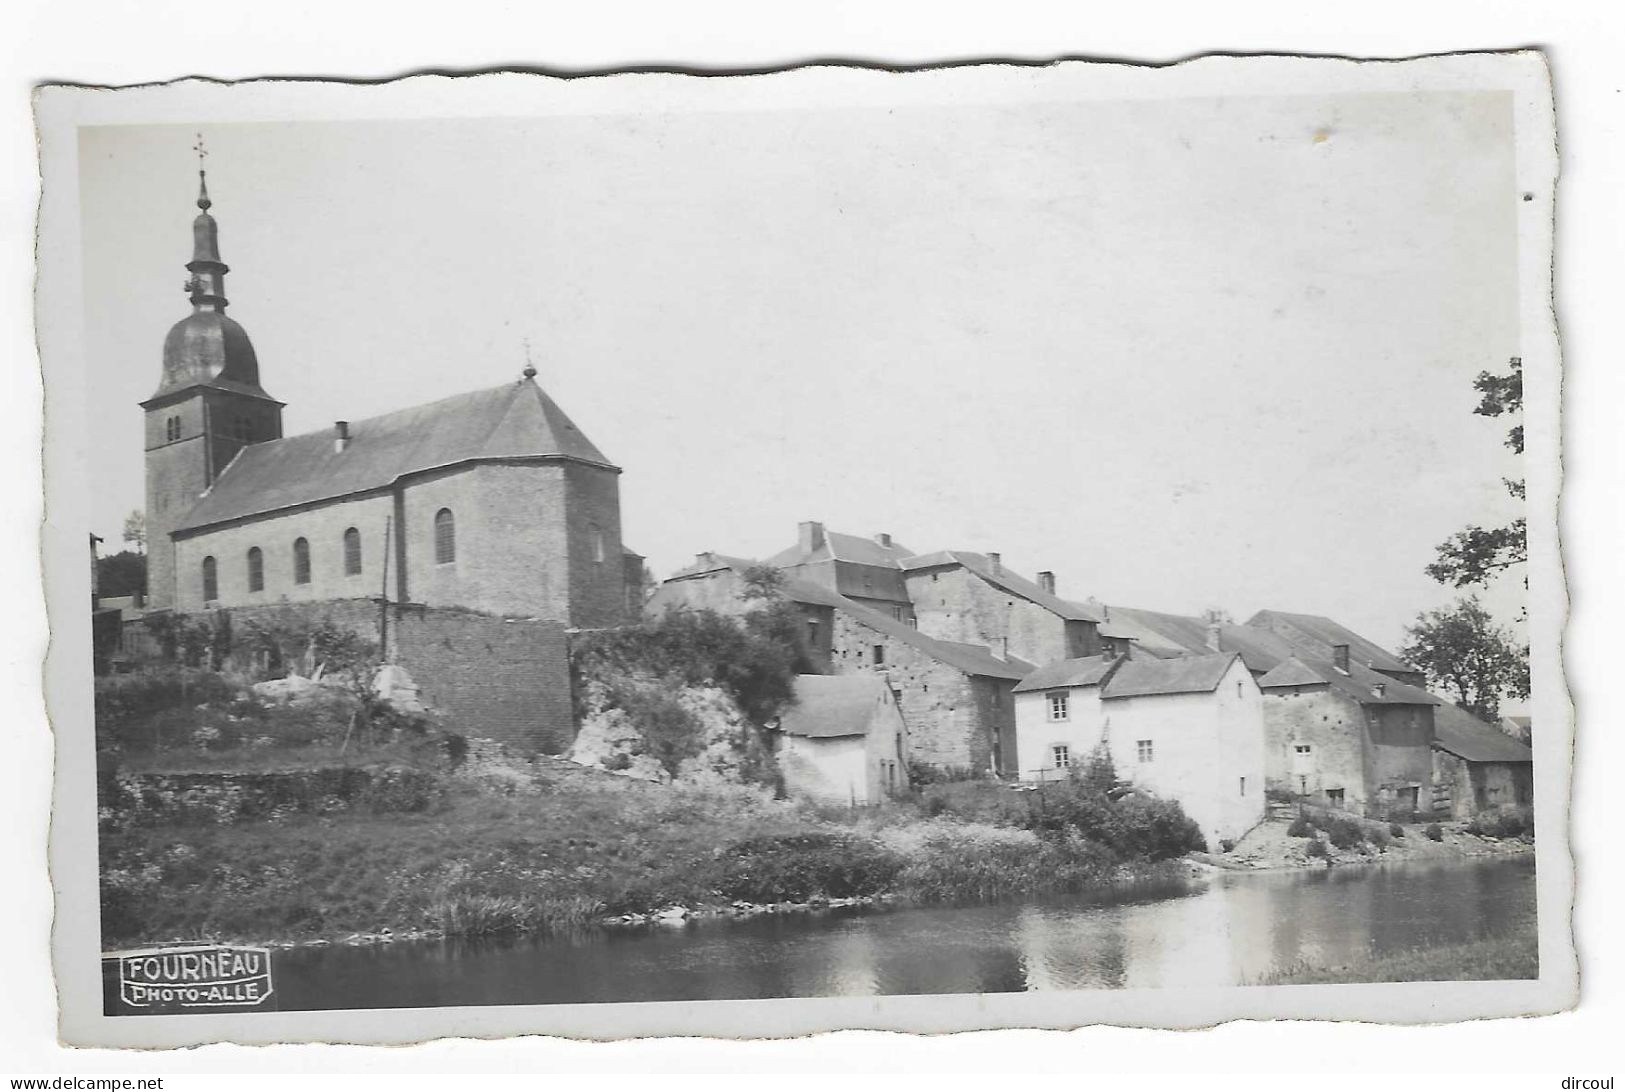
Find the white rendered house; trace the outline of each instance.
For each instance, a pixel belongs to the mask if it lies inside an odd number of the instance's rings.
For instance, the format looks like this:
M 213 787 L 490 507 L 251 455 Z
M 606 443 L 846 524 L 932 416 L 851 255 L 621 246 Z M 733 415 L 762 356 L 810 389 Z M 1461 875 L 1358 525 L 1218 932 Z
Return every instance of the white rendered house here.
M 1265 756 L 1261 691 L 1239 656 L 1230 652 L 1168 659 L 1087 657 L 1048 664 L 1029 675 L 1015 688 L 1015 719 L 1019 778 L 1025 782 L 1066 778 L 1104 742 L 1120 777 L 1149 792 L 1178 801 L 1215 850 L 1221 841 L 1238 839 L 1265 817 Z

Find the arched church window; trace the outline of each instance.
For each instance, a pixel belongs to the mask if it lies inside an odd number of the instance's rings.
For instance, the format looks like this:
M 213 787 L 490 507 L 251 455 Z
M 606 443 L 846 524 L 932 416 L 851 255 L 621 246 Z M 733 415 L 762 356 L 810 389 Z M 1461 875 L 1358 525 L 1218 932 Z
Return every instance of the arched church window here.
M 218 597 L 216 562 L 214 556 L 208 556 L 203 559 L 202 569 L 203 598 L 206 603 L 216 601 Z
M 250 592 L 258 592 L 264 590 L 264 577 L 263 554 L 260 548 L 256 546 L 249 549 L 247 553 L 248 587 Z
M 606 559 L 606 549 L 604 536 L 602 530 L 596 525 L 591 525 L 590 530 L 592 545 L 592 554 L 594 562 L 601 563 Z
M 456 549 L 454 516 L 449 509 L 443 508 L 437 512 L 434 521 L 435 549 L 435 559 L 437 564 L 448 564 L 455 561 Z
M 309 543 L 306 538 L 300 537 L 293 543 L 294 575 L 294 582 L 301 585 L 311 583 L 311 573 Z
M 344 574 L 349 575 L 359 575 L 362 571 L 361 539 L 357 528 L 351 527 L 346 530 L 343 535 L 343 556 Z

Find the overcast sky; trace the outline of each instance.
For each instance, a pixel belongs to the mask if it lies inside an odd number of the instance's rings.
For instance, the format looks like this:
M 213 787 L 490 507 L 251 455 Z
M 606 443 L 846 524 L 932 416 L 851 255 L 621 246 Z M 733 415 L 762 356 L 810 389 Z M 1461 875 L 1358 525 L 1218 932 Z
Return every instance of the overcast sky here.
M 1056 570 L 1062 595 L 1170 611 L 1283 609 L 1329 614 L 1389 646 L 1418 612 L 1453 597 L 1422 574 L 1436 544 L 1464 524 L 1511 518 L 1501 478 L 1522 473 L 1502 444 L 1506 424 L 1474 416 L 1473 377 L 1519 354 L 1511 103 L 1502 94 L 1373 94 L 942 108 L 706 113 L 473 121 L 210 125 L 204 132 L 232 314 L 253 337 L 265 388 L 286 403 L 286 432 L 307 431 L 518 378 L 528 337 L 543 386 L 620 467 L 625 538 L 662 577 L 703 549 L 765 557 L 792 542 L 800 519 L 855 533 L 889 532 L 912 549 L 998 550 L 1019 571 Z M 86 340 L 93 379 L 97 531 L 116 549 L 124 515 L 143 503 L 140 402 L 157 388 L 164 332 L 190 310 L 183 292 L 196 180 L 192 127 L 132 126 L 81 131 Z M 1512 586 L 1491 597 L 1503 619 L 1517 614 Z

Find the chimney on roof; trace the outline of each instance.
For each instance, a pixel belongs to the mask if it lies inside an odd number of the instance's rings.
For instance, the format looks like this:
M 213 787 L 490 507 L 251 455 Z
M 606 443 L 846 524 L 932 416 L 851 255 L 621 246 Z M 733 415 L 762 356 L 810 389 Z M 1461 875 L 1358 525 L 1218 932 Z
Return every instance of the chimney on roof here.
M 350 442 L 349 425 L 347 421 L 339 420 L 334 423 L 334 452 L 341 452 L 345 450 Z
M 1000 553 L 990 551 L 986 556 L 991 569 L 996 573 L 1002 572 L 1002 558 Z
M 1385 697 L 1386 683 L 1374 683 L 1372 688 L 1374 696 L 1380 698 Z
M 1007 661 L 1009 657 L 1009 640 L 1008 636 L 1002 636 L 994 639 L 989 646 L 990 653 L 997 659 L 1003 661 Z
M 704 568 L 711 568 L 714 564 L 714 554 L 710 550 L 696 554 L 696 564 Z
M 823 547 L 825 543 L 825 535 L 824 526 L 821 522 L 813 521 L 803 521 L 798 526 L 798 542 L 801 552 L 807 553 Z
M 1056 579 L 1053 571 L 1043 571 L 1038 573 L 1038 582 L 1043 591 L 1051 595 L 1056 595 Z
M 881 546 L 888 549 L 892 547 L 892 538 L 890 534 L 882 532 L 875 535 L 875 541 Z
M 1350 646 L 1346 644 L 1334 644 L 1332 648 L 1334 666 L 1345 675 L 1349 673 L 1350 663 Z
M 1206 643 L 1209 649 L 1216 652 L 1222 651 L 1220 638 L 1221 630 L 1221 624 L 1215 620 L 1209 620 L 1206 629 Z

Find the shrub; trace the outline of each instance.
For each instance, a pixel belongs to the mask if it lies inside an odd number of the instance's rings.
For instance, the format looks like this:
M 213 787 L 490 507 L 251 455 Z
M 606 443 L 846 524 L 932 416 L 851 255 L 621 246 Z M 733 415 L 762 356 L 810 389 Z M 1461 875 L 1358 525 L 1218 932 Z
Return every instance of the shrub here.
M 1305 849 L 1306 855 L 1311 858 L 1329 858 L 1329 852 L 1325 843 L 1317 838 L 1309 842 Z
M 1305 814 L 1299 814 L 1288 828 L 1288 834 L 1294 837 L 1307 838 L 1315 836 L 1316 829 L 1312 821 Z
M 1186 815 L 1178 802 L 1135 792 L 1115 801 L 1074 781 L 1046 786 L 1028 795 L 1029 815 L 1025 825 L 1034 830 L 1055 836 L 1071 828 L 1112 851 L 1119 860 L 1135 859 L 1162 860 L 1205 849 L 1207 844 L 1195 822 Z
M 1481 812 L 1471 819 L 1466 829 L 1470 834 L 1499 838 L 1514 837 L 1528 833 L 1533 834 L 1533 812 L 1529 807 L 1517 807 Z
M 1397 839 L 1401 839 L 1405 837 L 1405 831 L 1402 825 L 1396 822 L 1390 824 L 1388 829 L 1391 837 Z
M 1391 836 L 1385 828 L 1378 826 L 1370 831 L 1368 837 L 1371 844 L 1380 852 L 1384 852 L 1392 840 Z
M 439 777 L 429 772 L 402 767 L 388 767 L 375 772 L 370 782 L 360 796 L 360 802 L 374 812 L 387 813 L 409 813 L 425 811 L 438 800 L 444 788 Z
M 1025 826 L 1028 813 L 1027 794 L 1013 790 L 1002 782 L 983 779 L 979 780 L 950 782 L 928 785 L 920 793 L 920 801 L 928 817 L 933 817 L 946 813 L 973 822 L 1010 826 Z
M 1438 842 L 1442 841 L 1443 832 L 1441 827 L 1437 822 L 1433 822 L 1426 827 L 1424 833 L 1427 838 L 1433 841 Z
M 809 833 L 782 835 L 764 835 L 734 843 L 721 853 L 717 893 L 726 898 L 758 902 L 803 901 L 816 895 L 839 898 L 875 894 L 890 888 L 903 865 L 899 857 L 871 838 L 836 833 Z
M 1221 853 L 1229 853 L 1234 850 L 1236 843 L 1233 839 L 1221 839 L 1220 844 L 1220 849 Z
M 1366 832 L 1357 820 L 1335 816 L 1328 818 L 1323 827 L 1332 845 L 1340 849 L 1352 849 L 1367 840 Z

